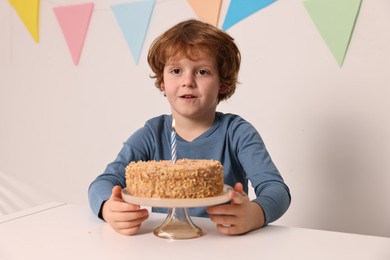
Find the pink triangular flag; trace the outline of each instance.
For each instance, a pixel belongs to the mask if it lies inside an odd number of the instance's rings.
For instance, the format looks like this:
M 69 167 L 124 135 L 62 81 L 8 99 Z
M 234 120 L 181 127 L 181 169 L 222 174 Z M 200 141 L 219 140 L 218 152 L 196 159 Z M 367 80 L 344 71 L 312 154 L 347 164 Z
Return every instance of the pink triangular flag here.
M 79 61 L 80 56 L 84 43 L 90 20 L 94 6 L 94 3 L 88 3 L 82 4 L 57 7 L 53 8 L 55 14 L 61 28 L 70 51 L 75 65 L 77 65 Z

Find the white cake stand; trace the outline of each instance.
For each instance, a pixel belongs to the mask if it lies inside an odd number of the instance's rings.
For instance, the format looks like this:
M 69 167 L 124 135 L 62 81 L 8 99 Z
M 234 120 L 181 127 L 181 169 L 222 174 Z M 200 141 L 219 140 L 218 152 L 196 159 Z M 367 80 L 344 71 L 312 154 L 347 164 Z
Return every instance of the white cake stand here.
M 164 222 L 153 231 L 155 235 L 162 238 L 177 239 L 187 239 L 199 237 L 203 235 L 203 233 L 201 229 L 193 223 L 188 213 L 188 208 L 195 207 L 202 207 L 220 204 L 224 203 L 230 200 L 228 194 L 232 187 L 228 185 L 224 185 L 223 194 L 218 196 L 198 199 L 180 199 L 148 198 L 131 196 L 126 189 L 122 189 L 122 197 L 124 201 L 134 204 L 147 206 L 168 208 L 168 214 Z

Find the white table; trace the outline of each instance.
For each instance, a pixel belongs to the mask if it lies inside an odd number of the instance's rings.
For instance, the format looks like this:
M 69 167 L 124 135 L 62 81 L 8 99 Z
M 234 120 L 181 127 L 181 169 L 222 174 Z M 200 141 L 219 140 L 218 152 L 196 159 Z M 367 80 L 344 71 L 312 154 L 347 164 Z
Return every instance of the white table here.
M 126 236 L 118 234 L 105 223 L 95 217 L 88 208 L 76 205 L 63 203 L 50 203 L 35 208 L 23 211 L 0 218 L 0 259 L 138 259 L 213 259 L 217 260 L 232 259 L 296 259 L 357 260 L 390 260 L 390 238 L 360 235 L 271 225 L 262 229 L 240 236 L 228 236 L 218 233 L 210 220 L 205 218 L 191 218 L 204 231 L 205 235 L 199 238 L 184 240 L 171 240 L 159 238 L 153 235 L 153 230 L 162 223 L 166 215 L 162 214 L 151 213 L 149 218 L 142 226 L 140 233 L 134 236 Z

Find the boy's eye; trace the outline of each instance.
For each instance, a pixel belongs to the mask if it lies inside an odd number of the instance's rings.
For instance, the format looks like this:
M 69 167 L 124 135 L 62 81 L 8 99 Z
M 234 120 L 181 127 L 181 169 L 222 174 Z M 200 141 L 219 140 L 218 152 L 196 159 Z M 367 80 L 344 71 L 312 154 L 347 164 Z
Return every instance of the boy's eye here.
M 205 75 L 208 74 L 208 71 L 201 69 L 199 71 L 198 69 L 198 73 L 201 75 Z
M 171 73 L 175 74 L 179 74 L 180 73 L 180 69 L 176 68 L 174 69 L 173 70 L 172 68 Z

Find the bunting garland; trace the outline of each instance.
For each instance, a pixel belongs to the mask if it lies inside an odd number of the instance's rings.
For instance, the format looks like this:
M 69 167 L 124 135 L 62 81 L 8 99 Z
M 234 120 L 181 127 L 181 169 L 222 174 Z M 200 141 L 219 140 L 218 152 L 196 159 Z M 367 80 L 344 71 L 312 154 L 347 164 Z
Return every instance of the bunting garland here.
M 322 37 L 340 66 L 343 64 L 356 22 L 362 0 L 304 0 L 303 4 Z M 134 0 L 128 3 L 110 5 L 110 10 L 114 15 L 127 43 L 135 63 L 137 64 L 141 54 L 156 0 Z M 92 3 L 54 7 L 53 10 L 63 34 L 75 65 L 78 65 L 94 7 L 94 3 Z M 249 0 L 245 1 L 231 0 L 222 26 L 222 30 L 227 30 L 244 19 L 277 1 L 275 0 Z M 9 0 L 10 4 L 14 9 L 36 43 L 39 43 L 39 16 L 40 0 Z M 186 0 L 198 18 L 218 27 L 222 0 Z

